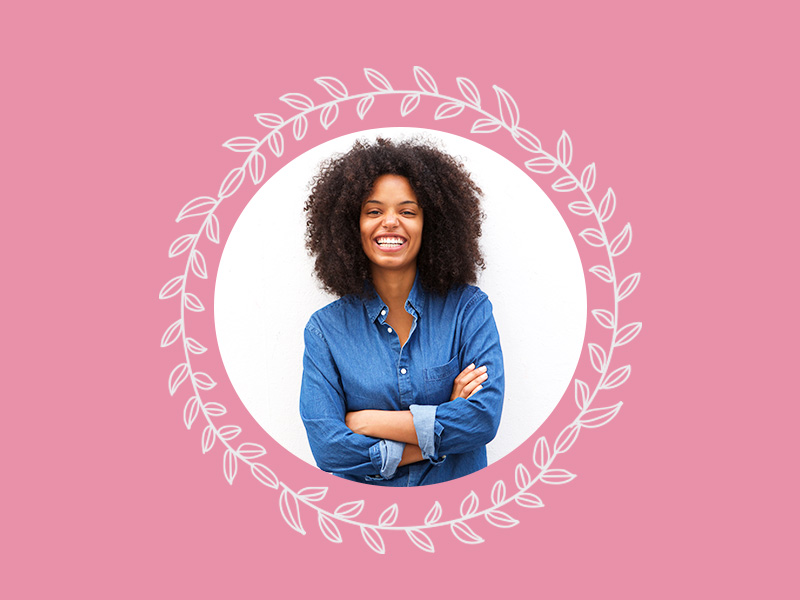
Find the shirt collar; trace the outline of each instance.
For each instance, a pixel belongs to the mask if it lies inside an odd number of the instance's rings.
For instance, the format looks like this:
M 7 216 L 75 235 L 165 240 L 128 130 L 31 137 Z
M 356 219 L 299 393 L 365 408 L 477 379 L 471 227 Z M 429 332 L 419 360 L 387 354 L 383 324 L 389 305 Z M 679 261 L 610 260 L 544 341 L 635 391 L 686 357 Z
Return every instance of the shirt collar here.
M 366 281 L 365 284 L 366 299 L 364 299 L 364 303 L 369 319 L 374 322 L 380 315 L 381 311 L 388 308 L 385 304 L 370 281 Z M 417 272 L 413 285 L 406 303 L 406 309 L 409 305 L 417 313 L 417 317 L 422 315 L 425 296 L 425 292 L 419 280 L 419 273 Z

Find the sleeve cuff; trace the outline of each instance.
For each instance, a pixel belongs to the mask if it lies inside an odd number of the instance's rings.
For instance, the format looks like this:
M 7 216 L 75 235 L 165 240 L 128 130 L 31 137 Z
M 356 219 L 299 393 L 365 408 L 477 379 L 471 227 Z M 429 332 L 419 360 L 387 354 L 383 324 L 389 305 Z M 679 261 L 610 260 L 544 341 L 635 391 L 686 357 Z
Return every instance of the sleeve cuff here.
M 435 418 L 437 406 L 433 405 L 411 405 L 409 408 L 412 414 L 415 429 L 423 458 L 428 460 L 433 464 L 440 464 L 446 457 L 438 457 L 438 447 L 443 427 Z
M 405 445 L 404 443 L 391 440 L 382 440 L 370 447 L 370 458 L 371 462 L 379 473 L 381 477 L 367 477 L 367 479 L 390 479 L 394 477 L 397 468 L 401 460 Z

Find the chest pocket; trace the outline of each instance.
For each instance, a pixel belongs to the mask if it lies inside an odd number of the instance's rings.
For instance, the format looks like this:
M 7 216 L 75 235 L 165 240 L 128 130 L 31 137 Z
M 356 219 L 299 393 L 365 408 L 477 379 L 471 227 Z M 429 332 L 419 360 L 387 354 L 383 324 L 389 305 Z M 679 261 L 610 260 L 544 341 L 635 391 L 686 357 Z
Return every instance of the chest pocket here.
M 454 379 L 460 371 L 460 366 L 458 360 L 458 355 L 443 365 L 424 369 L 423 373 L 424 377 L 425 391 L 425 395 L 424 404 L 437 405 L 449 401 L 453 386 Z

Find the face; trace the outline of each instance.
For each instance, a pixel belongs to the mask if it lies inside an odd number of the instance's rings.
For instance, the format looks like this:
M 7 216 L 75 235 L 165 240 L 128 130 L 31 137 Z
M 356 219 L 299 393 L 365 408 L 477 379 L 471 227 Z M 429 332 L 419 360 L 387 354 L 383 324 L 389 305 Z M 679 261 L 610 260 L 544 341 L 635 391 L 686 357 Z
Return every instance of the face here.
M 393 270 L 415 269 L 417 256 L 420 250 L 423 224 L 423 215 L 415 194 L 406 178 L 398 175 L 383 175 L 376 179 L 371 192 L 362 206 L 360 224 L 362 247 L 373 268 Z

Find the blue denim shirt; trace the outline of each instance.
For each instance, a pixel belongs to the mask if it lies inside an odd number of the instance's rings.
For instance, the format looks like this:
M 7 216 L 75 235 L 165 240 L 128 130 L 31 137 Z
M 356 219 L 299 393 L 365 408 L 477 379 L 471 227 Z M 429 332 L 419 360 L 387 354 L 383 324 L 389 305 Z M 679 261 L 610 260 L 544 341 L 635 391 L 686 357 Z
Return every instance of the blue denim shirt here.
M 494 438 L 499 424 L 504 394 L 504 371 L 499 337 L 487 295 L 475 286 L 456 286 L 444 297 L 424 290 L 416 280 L 404 308 L 414 319 L 407 342 L 402 348 L 397 334 L 387 325 L 388 308 L 370 285 L 366 296 L 347 295 L 314 313 L 306 326 L 300 411 L 315 460 L 321 469 L 350 480 L 386 486 L 418 486 L 448 481 L 475 472 L 487 465 L 485 445 Z M 405 444 L 356 434 L 345 425 L 345 413 L 362 409 L 410 410 L 424 460 L 398 467 Z M 459 398 L 449 402 L 455 376 L 471 363 L 487 367 L 488 379 L 469 399 Z

